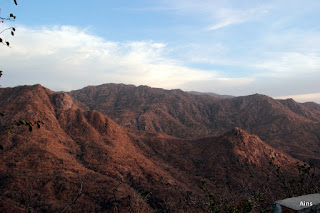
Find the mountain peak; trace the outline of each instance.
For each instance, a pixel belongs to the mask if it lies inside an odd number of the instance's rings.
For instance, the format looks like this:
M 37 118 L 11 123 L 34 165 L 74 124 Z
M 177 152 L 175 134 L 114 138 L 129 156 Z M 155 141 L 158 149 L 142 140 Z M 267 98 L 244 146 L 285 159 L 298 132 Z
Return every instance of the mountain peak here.
M 253 136 L 249 134 L 249 133 L 242 129 L 238 127 L 236 127 L 232 129 L 224 134 L 224 136 L 235 138 L 246 138 L 250 136 Z
M 235 128 L 231 130 L 237 135 L 239 135 L 243 134 L 244 130 L 240 129 L 239 127 L 235 127 Z
M 246 96 L 241 96 L 243 97 L 247 97 L 257 99 L 267 99 L 272 100 L 272 98 L 266 95 L 261 94 L 257 93 L 254 94 Z

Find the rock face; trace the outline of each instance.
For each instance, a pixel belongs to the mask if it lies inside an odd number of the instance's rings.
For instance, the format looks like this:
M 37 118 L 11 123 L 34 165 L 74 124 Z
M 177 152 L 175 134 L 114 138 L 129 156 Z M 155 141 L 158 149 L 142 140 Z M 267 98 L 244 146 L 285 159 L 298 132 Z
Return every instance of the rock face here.
M 185 139 L 194 139 L 207 136 L 220 135 L 236 126 L 257 135 L 269 144 L 301 160 L 305 160 L 316 165 L 320 165 L 320 157 L 316 154 L 320 152 L 320 105 L 313 103 L 300 104 L 292 100 L 275 100 L 267 96 L 258 94 L 246 96 L 225 99 L 197 93 L 197 95 L 184 92 L 180 90 L 165 90 L 143 86 L 137 87 L 131 85 L 115 84 L 105 84 L 103 85 L 86 87 L 80 90 L 72 91 L 69 94 L 92 110 L 97 110 L 108 116 L 122 126 L 137 130 L 147 130 L 156 133 L 161 133 Z
M 72 99 L 68 94 L 64 93 L 57 93 L 52 96 L 51 100 L 53 104 L 57 109 L 64 110 L 70 109 L 72 107 L 73 103 Z
M 199 137 L 209 134 L 210 119 L 208 116 L 210 109 L 204 105 L 208 102 L 210 103 L 218 99 L 208 96 L 202 96 L 186 93 L 180 90 L 171 90 L 171 91 L 143 86 L 136 87 L 131 85 L 126 85 L 108 84 L 95 87 L 90 86 L 78 91 L 73 91 L 68 93 L 73 97 L 89 107 L 92 110 L 97 110 L 107 115 L 121 125 L 130 128 L 137 130 L 145 130 L 167 134 L 183 138 Z M 206 126 L 206 128 L 201 127 Z
M 215 193 L 209 199 L 223 198 L 235 206 L 241 205 L 242 199 L 247 199 L 249 193 L 253 193 L 265 187 L 272 191 L 272 195 L 281 198 L 282 194 L 274 183 L 276 176 L 271 176 L 278 165 L 285 174 L 293 175 L 297 160 L 264 142 L 257 136 L 250 134 L 240 126 L 254 122 L 251 127 L 262 124 L 262 119 L 257 114 L 249 115 L 244 112 L 251 111 L 278 117 L 274 131 L 282 131 L 280 122 L 293 120 L 303 127 L 304 122 L 316 125 L 316 122 L 296 114 L 277 101 L 258 95 L 227 100 L 211 99 L 206 96 L 187 94 L 179 90 L 168 91 L 157 89 L 119 85 L 113 85 L 111 90 L 88 87 L 84 92 L 56 93 L 39 85 L 0 89 L 0 107 L 5 116 L 0 119 L 1 131 L 0 178 L 0 207 L 2 212 L 24 212 L 29 210 L 36 212 L 59 212 L 74 200 L 81 186 L 83 193 L 70 208 L 70 212 L 108 212 L 119 210 L 125 212 L 135 211 L 152 212 L 208 212 L 212 207 L 208 198 L 208 191 Z M 215 131 L 207 128 L 203 137 L 188 139 L 182 137 L 185 130 L 185 137 L 198 129 L 223 121 L 228 119 L 224 126 L 217 128 L 219 132 L 231 126 L 231 128 L 219 135 L 207 136 Z M 26 126 L 13 126 L 12 134 L 4 133 L 6 127 L 10 126 L 21 119 L 32 122 L 40 120 L 44 122 L 39 128 L 29 132 Z M 117 122 L 129 122 L 130 128 L 121 127 Z M 119 116 L 115 123 L 106 113 L 115 117 Z M 267 174 L 272 174 L 269 178 L 274 181 L 266 183 Z M 171 136 L 163 133 L 171 128 Z M 268 117 L 265 129 L 272 119 Z M 307 136 L 309 129 L 302 129 Z M 238 116 L 233 110 L 240 109 Z M 144 131 L 148 126 L 153 127 L 148 131 Z M 288 112 L 285 116 L 279 112 Z M 239 118 L 242 122 L 236 126 Z

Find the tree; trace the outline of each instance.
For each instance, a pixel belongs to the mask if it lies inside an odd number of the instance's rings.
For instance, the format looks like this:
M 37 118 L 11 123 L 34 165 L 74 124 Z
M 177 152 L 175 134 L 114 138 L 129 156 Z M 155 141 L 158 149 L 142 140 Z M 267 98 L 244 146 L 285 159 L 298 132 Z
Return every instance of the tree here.
M 45 124 L 41 121 L 37 121 L 33 122 L 22 120 L 18 120 L 20 121 L 15 120 L 13 124 L 7 127 L 6 128 L 6 132 L 10 134 L 11 132 L 12 134 L 13 126 L 27 126 L 30 132 L 33 130 L 33 126 L 35 125 L 39 128 L 40 128 L 40 124 Z M 4 23 L 6 21 L 14 21 L 16 18 L 16 16 L 11 13 L 10 12 L 10 16 L 6 18 L 2 17 L 0 17 L 0 23 Z M 13 37 L 16 29 L 14 27 L 10 27 L 5 29 L 0 32 L 0 35 L 4 32 L 10 30 L 11 30 L 11 34 Z M 10 45 L 11 44 L 7 41 L 4 42 L 2 38 L 0 37 L 0 43 L 3 43 L 9 47 Z M 0 116 L 3 117 L 4 115 L 4 113 L 0 112 Z M 0 143 L 0 150 L 3 150 L 3 147 Z M 3 74 L 2 75 L 2 71 L 0 71 L 0 79 Z M 15 0 L 13 0 L 15 4 L 16 5 L 17 5 L 17 1 Z M 1 7 L 0 10 L 1 12 Z
M 14 21 L 16 18 L 16 16 L 11 13 L 10 13 L 9 17 L 5 18 L 0 16 L 0 23 L 4 23 L 6 21 Z M 13 37 L 16 30 L 14 27 L 10 27 L 5 29 L 0 32 L 0 35 L 6 31 L 10 30 L 11 32 L 11 34 Z M 5 41 L 4 43 L 3 38 L 0 37 L 0 43 L 2 43 L 8 46 L 9 48 L 10 44 L 8 41 Z M 4 115 L 4 114 L 0 112 L 0 116 L 3 117 Z M 0 79 L 3 74 L 2 75 L 2 71 L 0 71 Z M 17 5 L 17 1 L 15 0 L 13 0 L 15 4 L 16 5 Z M 3 148 L 0 144 L 0 149 L 2 150 Z M 1 13 L 1 9 L 0 7 L 0 11 Z
M 10 13 L 9 17 L 1 17 L 0 15 L 0 23 L 4 23 L 6 21 L 13 21 L 17 18 L 16 17 L 13 13 Z M 11 27 L 3 29 L 0 33 L 0 35 L 6 31 L 11 31 L 11 35 L 14 36 L 16 29 L 14 27 Z M 0 37 L 0 43 L 2 43 L 8 46 L 9 48 L 10 44 L 8 41 L 4 41 L 2 37 Z M 0 79 L 2 75 L 2 71 L 0 71 Z M 14 1 L 15 5 L 17 5 L 17 1 L 15 0 Z M 0 116 L 3 116 L 2 112 L 1 114 L 0 112 Z M 1 9 L 0 7 L 0 11 L 1 13 Z
M 0 15 L 0 23 L 4 23 L 6 21 L 13 21 L 17 18 L 16 17 L 13 13 L 10 13 L 9 17 L 1 17 Z M 14 36 L 16 29 L 14 27 L 11 27 L 3 29 L 0 33 L 0 35 L 6 31 L 11 31 L 11 35 Z M 2 43 L 9 47 L 10 45 L 9 41 L 4 41 L 4 40 L 1 36 L 0 39 L 0 43 Z M 15 5 L 17 5 L 17 1 L 15 0 L 14 1 Z M 1 74 L 0 76 L 1 78 Z

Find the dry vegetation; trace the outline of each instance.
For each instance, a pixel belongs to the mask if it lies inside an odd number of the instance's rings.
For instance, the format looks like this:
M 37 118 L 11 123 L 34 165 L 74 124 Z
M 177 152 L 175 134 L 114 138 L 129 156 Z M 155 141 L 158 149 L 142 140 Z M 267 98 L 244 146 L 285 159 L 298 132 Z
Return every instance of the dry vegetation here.
M 261 212 L 269 210 L 274 200 L 307 193 L 318 192 L 318 170 L 267 144 L 258 137 L 238 128 L 232 128 L 221 135 L 195 139 L 178 138 L 153 131 L 139 131 L 122 127 L 100 112 L 87 110 L 85 106 L 64 93 L 55 93 L 39 85 L 13 88 L 0 89 L 0 102 L 5 116 L 1 120 L 1 144 L 3 148 L 0 157 L 0 208 L 5 212 L 80 212 L 142 212 Z M 13 119 L 23 119 L 27 121 L 35 121 L 39 120 L 45 123 L 30 133 L 27 126 L 14 127 L 11 134 L 5 133 L 5 129 Z M 306 135 L 313 134 L 306 129 Z M 182 91 L 175 91 L 174 94 L 178 94 Z

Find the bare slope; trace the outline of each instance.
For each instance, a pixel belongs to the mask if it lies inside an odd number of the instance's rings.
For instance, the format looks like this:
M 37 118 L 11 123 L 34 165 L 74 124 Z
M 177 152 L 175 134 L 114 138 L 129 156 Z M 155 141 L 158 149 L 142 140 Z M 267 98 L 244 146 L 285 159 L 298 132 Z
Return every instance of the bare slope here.
M 221 188 L 214 190 L 218 197 L 220 192 L 229 198 L 235 195 L 236 199 L 245 199 L 247 195 L 240 184 L 253 184 L 255 189 L 259 188 L 268 171 L 274 169 L 268 162 L 275 156 L 275 163 L 290 173 L 295 166 L 296 160 L 274 149 L 259 139 L 238 128 L 219 136 L 193 140 L 180 139 L 157 133 L 125 129 L 100 112 L 94 110 L 88 111 L 79 108 L 69 95 L 64 93 L 55 93 L 39 85 L 12 88 L 0 89 L 0 99 L 1 109 L 5 115 L 1 121 L 2 130 L 12 123 L 12 118 L 17 120 L 22 119 L 29 121 L 41 120 L 46 123 L 39 128 L 29 132 L 27 127 L 15 127 L 12 134 L 2 134 L 1 145 L 5 148 L 1 151 L 0 160 L 0 172 L 1 194 L 0 205 L 3 212 L 24 212 L 27 206 L 37 212 L 51 211 L 56 212 L 67 206 L 74 198 L 82 182 L 83 193 L 71 208 L 75 211 L 80 209 L 84 212 L 110 212 L 118 208 L 124 211 L 142 210 L 146 212 L 191 211 L 204 212 L 207 207 L 206 195 L 198 185 L 201 181 L 206 180 L 211 189 L 216 184 L 223 186 L 228 183 L 229 188 Z M 276 190 L 275 185 L 270 185 L 270 190 Z
M 320 115 L 316 104 L 301 104 L 291 100 L 276 100 L 264 95 L 257 94 L 227 99 L 221 99 L 206 95 L 196 95 L 178 90 L 166 90 L 142 86 L 136 87 L 131 85 L 115 84 L 105 84 L 100 86 L 92 86 L 69 92 L 71 96 L 88 106 L 92 110 L 97 110 L 108 116 L 122 126 L 138 130 L 146 130 L 159 133 L 163 133 L 177 137 L 191 139 L 214 135 L 219 135 L 237 126 L 247 131 L 257 135 L 269 144 L 295 157 L 320 165 L 320 158 L 316 153 L 320 153 Z

